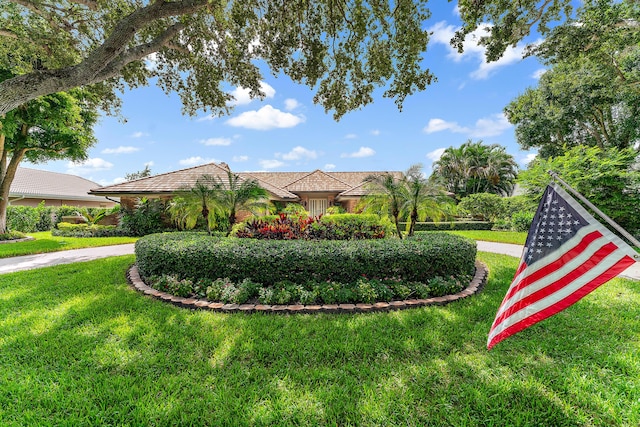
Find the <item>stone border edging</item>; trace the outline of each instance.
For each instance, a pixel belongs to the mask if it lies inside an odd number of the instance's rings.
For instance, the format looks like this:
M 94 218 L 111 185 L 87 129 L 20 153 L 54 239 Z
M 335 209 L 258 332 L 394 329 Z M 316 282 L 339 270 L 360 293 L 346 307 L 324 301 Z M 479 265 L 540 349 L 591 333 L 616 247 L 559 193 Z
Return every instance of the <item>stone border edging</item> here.
M 381 302 L 373 304 L 337 304 L 315 305 L 292 305 L 228 304 L 192 298 L 178 297 L 152 288 L 144 283 L 135 264 L 127 271 L 127 277 L 130 285 L 139 292 L 152 297 L 184 308 L 197 309 L 205 309 L 228 313 L 238 312 L 249 313 L 259 312 L 266 313 L 342 313 L 371 312 L 378 312 L 396 310 L 433 305 L 444 305 L 472 295 L 482 290 L 486 283 L 488 275 L 488 267 L 477 259 L 475 263 L 476 271 L 474 277 L 465 289 L 455 294 L 425 299 L 413 299 L 401 301 Z
M 35 240 L 35 238 L 30 236 L 26 236 L 25 238 L 17 239 L 4 240 L 0 241 L 0 244 L 5 244 L 18 243 L 28 241 Z

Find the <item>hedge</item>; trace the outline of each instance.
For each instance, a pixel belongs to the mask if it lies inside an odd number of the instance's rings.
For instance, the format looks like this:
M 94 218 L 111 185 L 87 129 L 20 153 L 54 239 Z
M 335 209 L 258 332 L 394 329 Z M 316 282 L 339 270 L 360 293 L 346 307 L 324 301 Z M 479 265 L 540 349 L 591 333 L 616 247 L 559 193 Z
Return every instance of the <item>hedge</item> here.
M 452 222 L 416 222 L 414 231 L 439 231 L 462 230 L 491 230 L 493 226 L 493 222 L 479 221 L 454 221 Z M 408 223 L 400 223 L 402 228 L 406 227 Z
M 58 225 L 58 229 L 52 229 L 51 232 L 52 236 L 65 237 L 124 237 L 129 236 L 128 231 L 114 226 L 104 225 L 76 224 L 61 222 Z
M 426 281 L 437 276 L 473 275 L 477 244 L 472 240 L 453 235 L 436 233 L 405 240 L 393 239 L 330 241 L 313 241 L 297 240 L 289 241 L 242 239 L 210 237 L 201 233 L 164 233 L 146 236 L 137 241 L 135 248 L 138 267 L 143 277 L 174 275 L 180 279 L 188 278 L 193 280 L 227 278 L 235 282 L 249 279 L 267 286 L 286 280 L 300 284 L 312 281 L 333 281 L 345 283 L 354 283 L 361 277 L 381 279 L 394 277 L 405 281 Z

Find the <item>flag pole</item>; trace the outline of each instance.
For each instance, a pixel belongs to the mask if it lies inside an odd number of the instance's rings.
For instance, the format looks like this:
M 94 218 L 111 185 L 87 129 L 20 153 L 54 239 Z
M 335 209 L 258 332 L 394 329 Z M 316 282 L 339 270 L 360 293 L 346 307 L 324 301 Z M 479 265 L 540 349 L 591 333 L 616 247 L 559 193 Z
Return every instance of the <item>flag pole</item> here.
M 591 209 L 621 234 L 626 237 L 629 242 L 633 243 L 636 247 L 640 248 L 640 242 L 629 233 L 590 202 L 583 196 L 577 191 L 570 186 L 563 180 L 558 176 L 556 172 L 549 170 L 548 172 L 551 177 L 561 183 L 568 190 L 575 196 L 581 200 L 585 205 Z

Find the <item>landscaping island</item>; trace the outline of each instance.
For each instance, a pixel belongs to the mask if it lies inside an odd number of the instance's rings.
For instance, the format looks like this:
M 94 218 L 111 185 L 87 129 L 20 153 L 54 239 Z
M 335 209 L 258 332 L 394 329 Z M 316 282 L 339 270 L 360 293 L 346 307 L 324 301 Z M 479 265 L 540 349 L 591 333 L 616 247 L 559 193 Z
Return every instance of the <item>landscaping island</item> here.
M 166 233 L 145 236 L 136 243 L 137 266 L 130 271 L 135 287 L 146 293 L 181 305 L 213 308 L 222 310 L 263 311 L 341 311 L 346 309 L 365 311 L 416 306 L 446 302 L 470 295 L 480 289 L 486 277 L 486 268 L 476 263 L 476 243 L 470 239 L 443 233 L 432 233 L 408 239 L 334 240 L 262 240 L 214 237 L 201 233 Z

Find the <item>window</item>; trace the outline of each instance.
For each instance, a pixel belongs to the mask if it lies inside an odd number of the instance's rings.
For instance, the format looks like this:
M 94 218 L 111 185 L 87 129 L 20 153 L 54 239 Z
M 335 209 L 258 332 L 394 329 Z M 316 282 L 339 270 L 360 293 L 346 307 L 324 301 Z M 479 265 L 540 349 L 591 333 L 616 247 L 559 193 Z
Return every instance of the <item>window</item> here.
M 326 199 L 309 199 L 309 212 L 311 216 L 316 216 L 321 215 L 326 213 L 326 210 L 328 206 L 328 200 Z

